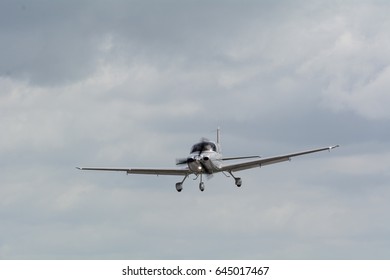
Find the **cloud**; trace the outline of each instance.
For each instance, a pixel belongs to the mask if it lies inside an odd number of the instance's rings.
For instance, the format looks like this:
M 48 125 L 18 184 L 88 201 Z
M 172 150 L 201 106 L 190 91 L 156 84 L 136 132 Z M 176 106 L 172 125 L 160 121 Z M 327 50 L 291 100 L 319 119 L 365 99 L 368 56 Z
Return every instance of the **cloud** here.
M 387 219 L 389 193 L 387 189 L 388 139 L 386 100 L 388 65 L 387 6 L 377 2 L 353 3 L 286 1 L 274 3 L 251 1 L 238 2 L 160 1 L 69 2 L 64 3 L 3 1 L 0 5 L 1 36 L 0 99 L 0 157 L 0 214 L 4 227 L 0 234 L 0 258 L 32 259 L 103 258 L 143 259 L 240 258 L 244 259 L 349 258 L 388 258 L 388 228 L 382 221 Z M 221 126 L 223 150 L 227 156 L 258 154 L 268 156 L 328 145 L 342 144 L 337 150 L 241 173 L 245 185 L 240 189 L 235 187 L 232 179 L 217 175 L 207 183 L 205 193 L 198 192 L 198 181 L 186 180 L 182 194 L 176 193 L 174 185 L 183 178 L 168 177 L 126 176 L 114 173 L 80 172 L 73 167 L 80 165 L 155 167 L 173 167 L 175 158 L 185 156 L 193 142 L 204 136 L 214 139 L 216 126 Z
M 320 51 L 316 52 L 312 57 L 308 57 L 300 69 L 303 73 L 312 77 L 321 77 L 319 81 L 321 86 L 324 104 L 329 107 L 339 111 L 345 110 L 354 112 L 368 119 L 388 119 L 387 110 L 382 106 L 388 101 L 385 93 L 389 87 L 384 81 L 388 71 L 389 57 L 385 50 L 390 41 L 385 31 L 389 23 L 385 15 L 386 7 L 361 3 L 349 10 L 337 13 L 331 17 L 326 25 L 322 22 L 318 24 L 317 31 L 324 32 L 319 37 L 329 37 Z M 382 20 L 372 21 L 374 15 Z

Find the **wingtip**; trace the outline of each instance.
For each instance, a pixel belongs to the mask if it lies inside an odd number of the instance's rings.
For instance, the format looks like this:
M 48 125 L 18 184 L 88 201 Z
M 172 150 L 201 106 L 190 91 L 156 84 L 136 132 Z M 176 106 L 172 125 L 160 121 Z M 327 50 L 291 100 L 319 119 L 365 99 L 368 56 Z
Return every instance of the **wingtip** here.
M 76 169 L 81 170 L 83 169 L 80 167 L 76 167 Z
M 340 145 L 337 145 L 329 147 L 329 151 L 336 148 L 340 147 Z

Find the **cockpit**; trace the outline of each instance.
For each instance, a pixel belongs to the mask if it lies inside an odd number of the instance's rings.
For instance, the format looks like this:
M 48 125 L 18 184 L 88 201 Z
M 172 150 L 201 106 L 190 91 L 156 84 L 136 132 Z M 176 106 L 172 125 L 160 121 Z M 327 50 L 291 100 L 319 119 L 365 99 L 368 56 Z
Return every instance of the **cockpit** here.
M 191 153 L 208 152 L 213 152 L 211 151 L 217 152 L 217 148 L 215 144 L 216 143 L 210 142 L 203 142 L 193 145 L 193 146 L 191 150 Z

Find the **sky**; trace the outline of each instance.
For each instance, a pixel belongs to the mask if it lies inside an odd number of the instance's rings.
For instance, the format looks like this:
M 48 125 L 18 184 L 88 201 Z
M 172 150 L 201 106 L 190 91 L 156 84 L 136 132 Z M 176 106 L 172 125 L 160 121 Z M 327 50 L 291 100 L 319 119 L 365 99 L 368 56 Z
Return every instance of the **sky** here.
M 0 259 L 390 259 L 390 171 L 390 109 L 390 3 L 386 1 L 232 1 L 175 0 L 147 1 L 93 1 L 1 0 L 0 9 Z M 224 156 L 260 155 L 268 156 L 339 144 L 339 149 L 295 158 L 291 161 L 237 173 L 244 180 L 241 188 L 236 187 L 233 180 L 219 173 L 205 182 L 206 190 L 200 193 L 197 181 L 186 179 L 181 193 L 176 192 L 175 183 L 181 181 L 182 177 L 133 175 L 111 172 L 81 172 L 75 166 L 150 167 L 175 167 L 175 159 L 185 157 L 193 144 L 203 137 L 215 140 L 216 128 L 221 127 L 222 147 Z

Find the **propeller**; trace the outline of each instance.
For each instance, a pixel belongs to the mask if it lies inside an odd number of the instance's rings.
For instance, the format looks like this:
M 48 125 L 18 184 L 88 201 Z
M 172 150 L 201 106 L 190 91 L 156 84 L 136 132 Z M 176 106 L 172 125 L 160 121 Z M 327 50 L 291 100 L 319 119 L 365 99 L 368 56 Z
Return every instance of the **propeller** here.
M 200 140 L 200 143 L 196 144 L 199 151 L 198 152 L 198 153 L 199 158 L 204 150 L 205 150 L 206 146 L 210 140 L 204 137 L 203 136 Z M 187 164 L 193 159 L 190 158 L 177 158 L 176 161 L 176 165 L 180 165 Z
M 178 165 L 187 164 L 188 160 L 187 158 L 177 158 L 176 161 L 176 165 Z

